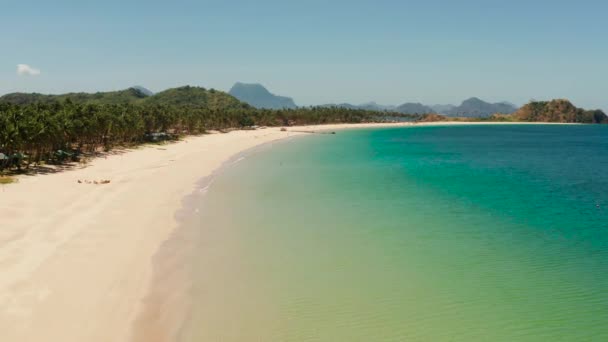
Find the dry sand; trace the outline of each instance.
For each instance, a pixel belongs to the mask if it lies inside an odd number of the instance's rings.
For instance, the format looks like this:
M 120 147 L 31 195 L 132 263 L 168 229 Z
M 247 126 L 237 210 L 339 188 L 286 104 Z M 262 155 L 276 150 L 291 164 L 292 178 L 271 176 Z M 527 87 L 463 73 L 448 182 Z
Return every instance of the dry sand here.
M 169 239 L 178 226 L 175 214 L 180 208 L 183 198 L 192 192 L 198 180 L 210 174 L 233 155 L 257 145 L 301 134 L 290 130 L 329 130 L 350 127 L 370 127 L 378 124 L 291 127 L 286 133 L 274 128 L 190 137 L 181 142 L 159 146 L 154 145 L 94 160 L 82 168 L 47 175 L 21 176 L 17 184 L 0 186 L 0 341 L 120 342 L 134 340 L 133 327 L 146 330 L 146 315 L 142 315 L 146 296 L 154 278 L 153 258 L 163 243 Z M 160 331 L 156 326 L 148 326 L 157 341 L 172 340 L 174 331 Z M 110 184 L 98 185 L 84 182 L 108 179 Z

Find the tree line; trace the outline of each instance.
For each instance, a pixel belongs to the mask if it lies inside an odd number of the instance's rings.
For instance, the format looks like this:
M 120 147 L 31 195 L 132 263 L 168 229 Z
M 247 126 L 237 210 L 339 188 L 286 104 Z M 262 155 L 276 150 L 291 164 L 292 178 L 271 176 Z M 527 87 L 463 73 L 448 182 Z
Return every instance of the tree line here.
M 0 103 L 0 169 L 28 167 L 31 163 L 59 163 L 69 159 L 76 160 L 81 154 L 111 149 L 116 146 L 134 145 L 161 139 L 174 138 L 181 135 L 200 134 L 210 130 L 222 130 L 258 126 L 281 126 L 315 124 L 377 122 L 387 121 L 387 113 L 336 107 L 315 107 L 279 110 L 256 109 L 248 106 L 240 106 L 226 108 L 165 105 L 161 104 L 105 104 L 77 103 L 68 99 L 63 101 L 27 104 Z M 392 113 L 390 119 L 413 119 L 415 116 L 401 115 Z

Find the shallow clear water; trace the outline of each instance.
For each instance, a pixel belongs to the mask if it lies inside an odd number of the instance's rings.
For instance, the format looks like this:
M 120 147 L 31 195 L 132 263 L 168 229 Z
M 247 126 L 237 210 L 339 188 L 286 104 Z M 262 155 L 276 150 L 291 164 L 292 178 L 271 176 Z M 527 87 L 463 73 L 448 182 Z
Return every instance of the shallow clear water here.
M 426 127 L 341 131 L 336 135 L 311 136 L 264 147 L 218 175 L 200 205 L 200 242 L 196 252 L 193 315 L 183 337 L 187 341 L 608 341 L 608 126 L 500 126 Z

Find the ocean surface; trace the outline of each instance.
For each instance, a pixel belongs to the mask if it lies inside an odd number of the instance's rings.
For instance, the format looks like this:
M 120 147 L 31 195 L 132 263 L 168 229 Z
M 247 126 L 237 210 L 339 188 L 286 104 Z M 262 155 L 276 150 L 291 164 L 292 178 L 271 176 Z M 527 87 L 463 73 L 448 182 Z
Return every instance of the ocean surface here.
M 313 135 L 265 146 L 238 159 L 214 179 L 205 196 L 197 202 L 198 213 L 194 222 L 199 234 L 195 252 L 192 315 L 181 336 L 187 341 L 608 341 L 608 126 L 567 126 L 533 125 L 471 126 L 396 128 L 340 131 L 335 135 Z

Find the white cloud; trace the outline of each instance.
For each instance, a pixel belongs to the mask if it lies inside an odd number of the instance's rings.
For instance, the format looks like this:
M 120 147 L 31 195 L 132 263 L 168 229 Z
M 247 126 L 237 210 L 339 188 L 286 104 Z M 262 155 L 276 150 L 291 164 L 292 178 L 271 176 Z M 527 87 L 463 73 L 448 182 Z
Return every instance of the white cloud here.
M 18 64 L 17 67 L 17 74 L 20 75 L 31 76 L 35 76 L 40 75 L 41 71 L 30 66 L 26 64 Z

